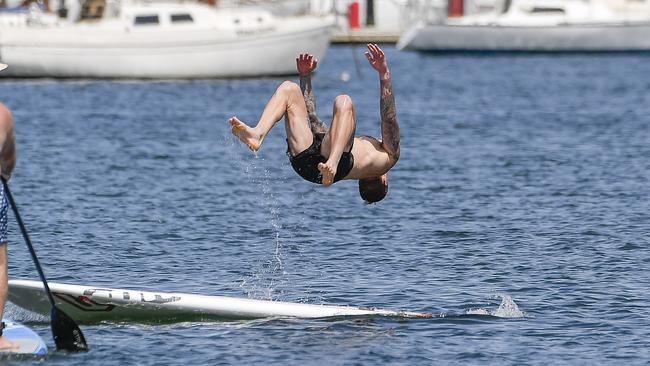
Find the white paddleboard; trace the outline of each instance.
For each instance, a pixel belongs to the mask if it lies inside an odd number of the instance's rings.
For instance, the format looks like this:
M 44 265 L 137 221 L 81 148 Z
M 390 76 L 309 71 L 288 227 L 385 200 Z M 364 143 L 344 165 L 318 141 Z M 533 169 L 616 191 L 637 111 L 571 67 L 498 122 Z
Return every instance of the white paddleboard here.
M 43 355 L 47 354 L 47 348 L 42 338 L 29 328 L 17 322 L 6 319 L 2 319 L 5 323 L 5 327 L 3 334 L 7 339 L 19 346 L 18 350 L 4 351 L 0 351 L 0 355 L 13 354 L 15 353 L 20 354 Z
M 249 319 L 271 317 L 289 317 L 310 318 L 377 315 L 395 317 L 432 317 L 429 313 L 406 312 L 369 308 L 329 305 L 321 305 L 220 296 L 214 296 L 180 293 L 153 292 L 64 284 L 48 282 L 58 307 L 77 322 L 117 321 L 136 320 L 163 322 L 210 319 Z M 51 308 L 44 290 L 42 282 L 29 280 L 10 280 L 8 298 L 13 303 L 28 310 L 45 315 L 50 313 Z

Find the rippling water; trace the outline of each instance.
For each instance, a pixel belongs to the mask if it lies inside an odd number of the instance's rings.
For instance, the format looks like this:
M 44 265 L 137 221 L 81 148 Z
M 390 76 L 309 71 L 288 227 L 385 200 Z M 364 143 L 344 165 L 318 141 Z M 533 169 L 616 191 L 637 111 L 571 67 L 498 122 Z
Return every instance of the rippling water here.
M 74 355 L 49 354 L 47 364 L 447 364 L 644 364 L 649 361 L 650 207 L 650 63 L 645 55 L 497 56 L 433 56 L 386 49 L 392 69 L 402 135 L 402 157 L 392 173 L 388 199 L 374 206 L 361 203 L 355 182 L 345 180 L 328 189 L 300 180 L 287 162 L 283 128 L 274 130 L 256 156 L 231 138 L 225 121 L 233 114 L 253 123 L 281 79 L 132 82 L 105 81 L 1 80 L 0 99 L 15 112 L 19 160 L 11 185 L 49 280 L 58 282 L 321 303 L 345 304 L 433 312 L 435 319 L 407 320 L 377 318 L 320 320 L 291 319 L 169 324 L 103 324 L 82 326 L 92 351 Z M 379 135 L 378 80 L 362 56 L 363 47 L 332 47 L 314 80 L 321 117 L 330 117 L 333 98 L 340 93 L 350 93 L 357 107 L 359 134 Z M 10 226 L 10 278 L 38 279 L 14 221 Z M 47 321 L 9 305 L 8 316 L 28 323 L 53 346 Z

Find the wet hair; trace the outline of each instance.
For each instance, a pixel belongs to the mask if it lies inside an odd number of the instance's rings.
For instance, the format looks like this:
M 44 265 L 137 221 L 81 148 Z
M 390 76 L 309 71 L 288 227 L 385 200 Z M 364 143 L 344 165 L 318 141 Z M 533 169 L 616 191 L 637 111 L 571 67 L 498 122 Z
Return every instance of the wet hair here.
M 385 198 L 388 190 L 388 186 L 383 183 L 381 177 L 375 177 L 373 178 L 359 179 L 359 192 L 362 199 L 367 203 L 373 203 L 378 202 Z

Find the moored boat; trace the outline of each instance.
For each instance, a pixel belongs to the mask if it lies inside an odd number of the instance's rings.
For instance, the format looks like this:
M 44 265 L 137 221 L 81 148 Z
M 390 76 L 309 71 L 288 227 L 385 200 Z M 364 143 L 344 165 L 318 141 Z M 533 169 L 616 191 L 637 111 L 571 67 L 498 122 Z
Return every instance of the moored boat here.
M 0 14 L 0 61 L 11 65 L 3 75 L 13 77 L 149 78 L 204 78 L 245 77 L 290 74 L 295 72 L 295 56 L 302 52 L 309 52 L 322 60 L 328 47 L 333 24 L 332 17 L 302 16 L 279 18 L 262 9 L 217 8 L 199 3 L 133 2 L 126 1 L 113 7 L 107 7 L 99 19 L 73 21 L 33 9 L 23 14 L 10 13 Z
M 428 20 L 420 20 L 400 37 L 397 47 L 401 49 L 441 52 L 476 51 L 570 52 L 604 52 L 627 51 L 650 51 L 650 5 L 638 5 L 640 11 L 626 11 L 624 6 L 615 7 L 610 3 L 601 1 L 551 0 L 509 0 L 503 2 L 503 7 L 493 12 L 469 15 L 458 14 L 458 9 L 451 6 L 456 1 L 450 1 L 450 14 L 446 19 Z

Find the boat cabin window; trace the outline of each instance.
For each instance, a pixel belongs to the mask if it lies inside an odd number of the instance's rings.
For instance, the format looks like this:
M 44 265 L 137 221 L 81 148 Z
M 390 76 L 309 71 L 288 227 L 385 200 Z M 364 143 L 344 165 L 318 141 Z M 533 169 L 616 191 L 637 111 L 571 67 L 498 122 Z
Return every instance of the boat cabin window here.
M 148 15 L 144 16 L 136 16 L 134 22 L 135 25 L 146 25 L 159 24 L 159 20 L 158 15 Z
M 531 11 L 531 13 L 552 13 L 563 14 L 565 13 L 564 9 L 560 8 L 556 8 L 538 7 L 533 7 Z
M 171 19 L 172 23 L 189 22 L 193 22 L 193 19 L 191 15 L 189 14 L 184 13 L 180 13 L 178 14 L 173 14 L 171 15 Z

